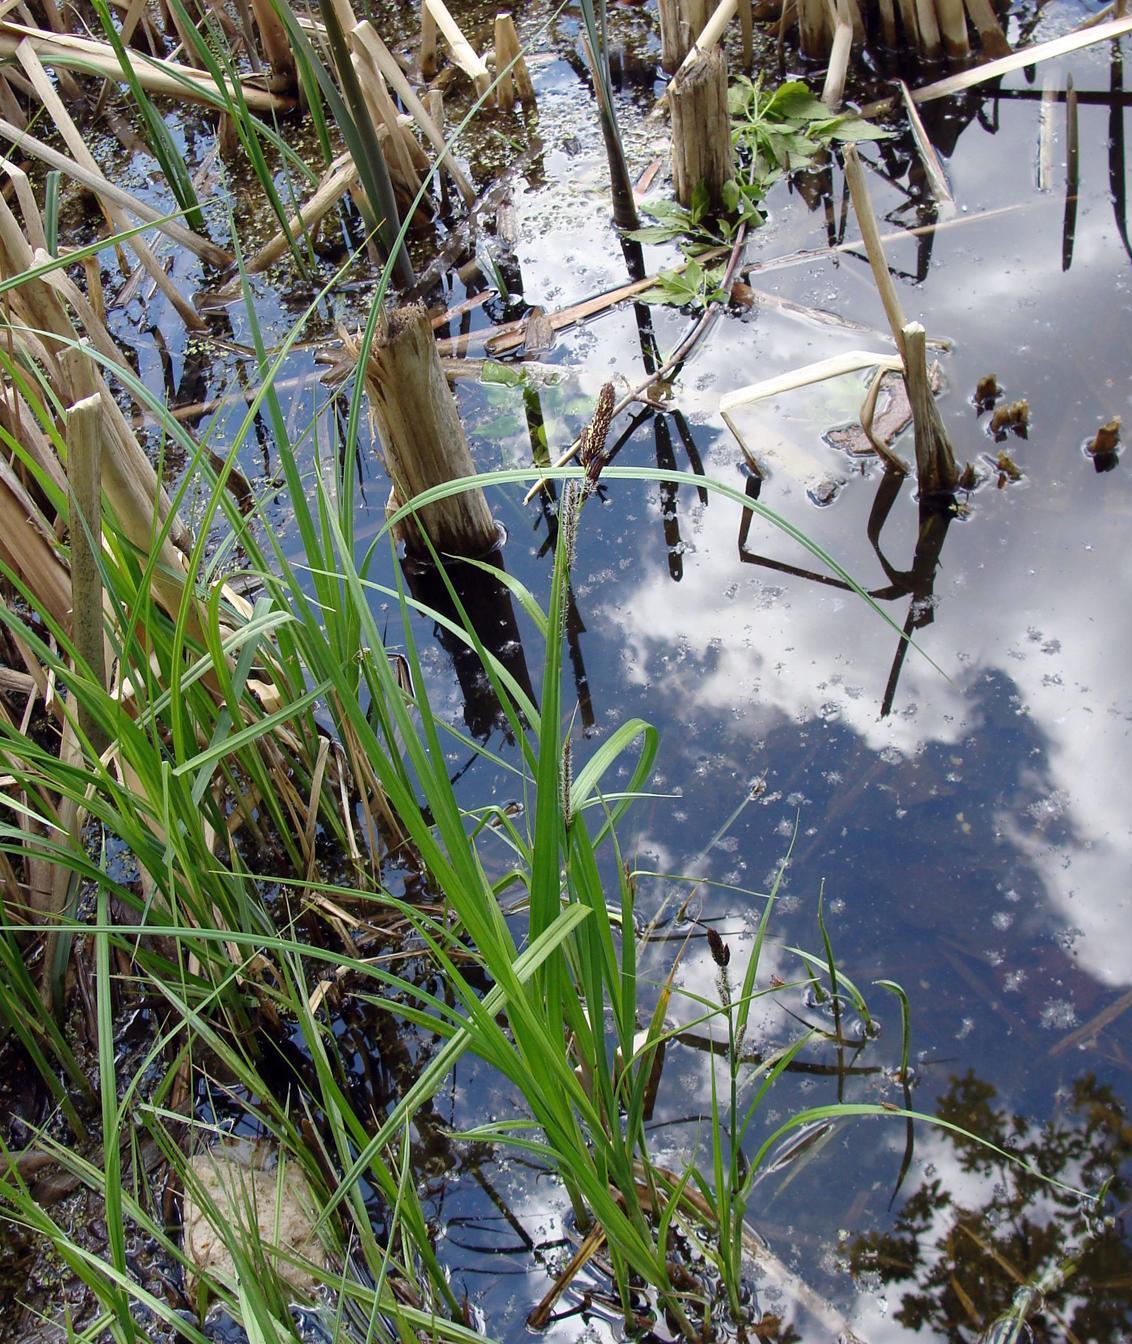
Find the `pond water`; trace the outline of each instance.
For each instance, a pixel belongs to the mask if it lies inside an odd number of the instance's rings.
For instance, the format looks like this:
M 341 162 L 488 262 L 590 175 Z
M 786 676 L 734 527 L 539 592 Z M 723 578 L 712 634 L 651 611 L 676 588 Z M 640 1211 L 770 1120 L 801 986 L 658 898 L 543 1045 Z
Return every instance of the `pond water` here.
M 1125 464 L 1103 472 L 1084 448 L 1101 424 L 1129 414 L 1131 327 L 1122 51 L 1109 43 L 922 109 L 951 181 L 957 209 L 942 223 L 906 137 L 863 150 L 881 228 L 942 227 L 887 245 L 906 314 L 942 340 L 939 408 L 960 460 L 974 463 L 980 481 L 943 532 L 936 562 L 916 551 L 920 520 L 910 481 L 889 502 L 877 462 L 850 457 L 822 437 L 855 417 L 865 382 L 852 376 L 735 412 L 743 436 L 766 469 L 759 501 L 808 534 L 880 602 L 890 624 L 854 594 L 800 572 L 822 570 L 807 552 L 757 516 L 740 544 L 741 507 L 719 495 L 616 479 L 584 511 L 575 576 L 571 666 L 579 684 L 581 753 L 632 714 L 657 724 L 663 737 L 654 799 L 629 813 L 620 844 L 638 871 L 641 922 L 661 914 L 646 962 L 659 982 L 685 938 L 678 988 L 711 995 L 717 974 L 704 932 L 680 907 L 721 933 L 742 966 L 766 892 L 784 860 L 769 965 L 787 978 L 799 970 L 788 945 L 819 950 L 818 894 L 838 961 L 862 988 L 883 977 L 902 983 L 912 1010 L 913 1104 L 1027 1152 L 1072 1184 L 1128 1170 L 1132 1092 L 1132 825 L 1119 782 L 1132 772 L 1132 692 L 1127 674 L 1130 486 Z M 907 1129 L 896 1119 L 839 1123 L 758 1183 L 749 1218 L 779 1257 L 866 1341 L 973 1340 L 1031 1275 L 1073 1256 L 1079 1269 L 1032 1322 L 1037 1338 L 1115 1341 L 1132 1337 L 1132 1259 L 1122 1233 L 1129 1186 L 1118 1178 L 1105 1225 L 941 1131 L 919 1126 L 905 1177 Z M 721 396 L 763 378 L 852 349 L 892 349 L 863 252 L 828 249 L 858 235 L 837 162 L 792 187 L 780 183 L 746 252 L 755 304 L 725 314 L 680 373 L 667 415 L 648 415 L 618 450 L 617 465 L 690 466 L 742 490 L 750 477 L 718 411 Z M 471 316 L 471 333 L 530 304 L 555 310 L 626 281 L 624 261 L 610 225 L 605 160 L 575 50 L 576 19 L 551 20 L 536 4 L 523 17 L 524 37 L 537 33 L 538 144 L 519 118 L 491 120 L 482 153 L 521 151 L 511 179 L 512 231 L 484 236 L 517 299 Z M 524 1338 L 527 1314 L 569 1257 L 567 1203 L 536 1167 L 473 1154 L 426 1178 L 445 1262 L 495 1338 Z M 687 314 L 627 305 L 566 334 L 541 358 L 559 377 L 533 389 L 459 382 L 459 399 L 480 468 L 530 464 L 532 419 L 557 451 L 587 422 L 601 385 L 642 379 L 641 323 L 668 352 L 690 328 Z M 756 1139 L 799 1108 L 845 1099 L 901 1103 L 899 1005 L 872 989 L 881 1035 L 854 1048 L 816 1047 L 776 1084 Z M 659 1159 L 676 1168 L 702 1137 L 715 1059 L 702 1027 L 670 1050 L 653 1124 Z M 640 10 L 612 13 L 633 169 L 665 150 L 664 128 L 643 118 L 654 94 L 655 37 Z M 506 566 L 540 594 L 547 586 L 547 514 L 515 492 L 491 501 L 507 531 Z M 434 703 L 505 753 L 510 749 L 483 706 L 468 709 L 448 656 L 421 624 Z M 567 1294 L 547 1335 L 561 1340 L 615 1336 L 617 1315 L 597 1278 Z M 779 1283 L 756 1281 L 766 1338 L 829 1340 L 832 1328 Z M 436 1102 L 446 1121 L 467 1124 L 513 1103 L 469 1063 Z M 997 445 L 972 402 L 978 380 L 993 372 L 1007 401 L 1029 402 L 1028 432 Z M 752 1047 L 766 1053 L 824 1010 L 796 995 L 759 1016 Z M 235 362 L 173 355 L 174 382 L 203 400 L 228 388 Z M 1071 76 L 1078 97 L 1080 201 L 1066 226 L 1064 90 Z M 1012 21 L 1037 40 L 1069 29 L 1084 11 L 1052 3 Z M 509 784 L 477 759 L 462 780 L 468 804 L 509 800 Z M 270 276 L 260 289 L 265 327 L 280 333 L 295 315 Z M 1051 89 L 1053 181 L 1038 188 L 1043 84 Z M 361 539 L 377 529 L 386 489 L 375 471 L 363 484 L 375 517 Z M 275 469 L 266 430 L 260 459 L 242 465 L 259 486 Z M 157 346 L 136 335 L 143 372 L 162 378 Z M 298 352 L 284 377 L 312 374 L 311 352 Z M 647 270 L 672 263 L 672 249 L 645 248 Z M 295 399 L 298 423 L 322 391 Z M 694 874 L 697 887 L 648 874 Z M 672 1017 L 698 1015 L 678 994 Z M 1021 477 L 997 468 L 1005 447 Z M 211 423 L 218 449 L 231 422 Z M 542 651 L 520 625 L 533 662 Z

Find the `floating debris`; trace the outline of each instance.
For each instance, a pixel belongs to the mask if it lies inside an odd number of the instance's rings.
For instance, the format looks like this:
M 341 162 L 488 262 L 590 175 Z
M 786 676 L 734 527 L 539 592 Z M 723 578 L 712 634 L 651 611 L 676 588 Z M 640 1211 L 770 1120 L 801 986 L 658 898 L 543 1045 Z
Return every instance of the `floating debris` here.
M 992 410 L 1003 394 L 995 374 L 989 374 L 979 379 L 977 383 L 973 399 L 973 403 L 979 416 L 986 411 Z
M 1098 429 L 1094 437 L 1088 444 L 1086 450 L 1092 456 L 1115 455 L 1119 444 L 1119 439 L 1121 420 L 1118 416 Z
M 1012 458 L 1005 450 L 1001 450 L 997 456 L 996 467 L 999 474 L 997 485 L 1000 490 L 1009 482 L 1016 483 L 1023 478 L 1023 472 Z
M 1027 400 L 1021 399 L 995 409 L 989 424 L 990 430 L 996 441 L 1002 441 L 1009 431 L 1022 438 L 1027 438 L 1029 420 L 1029 404 Z

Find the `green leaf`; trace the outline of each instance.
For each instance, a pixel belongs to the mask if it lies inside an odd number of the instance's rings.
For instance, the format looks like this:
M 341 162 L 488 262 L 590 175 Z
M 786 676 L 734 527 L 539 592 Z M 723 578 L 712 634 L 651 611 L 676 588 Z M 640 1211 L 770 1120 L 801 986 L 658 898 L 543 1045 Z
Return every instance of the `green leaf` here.
M 626 235 L 629 239 L 640 242 L 653 244 L 666 242 L 682 235 L 687 230 L 674 226 L 655 225 L 657 226 L 646 226 L 640 229 L 631 231 Z
M 762 110 L 762 115 L 767 119 L 809 121 L 827 117 L 828 110 L 803 81 L 789 81 L 778 88 L 772 95 Z
M 674 201 L 659 200 L 643 203 L 640 208 L 642 212 L 655 219 L 663 221 L 669 221 L 677 225 L 683 230 L 693 223 L 692 215 L 687 208 Z
M 490 359 L 485 359 L 481 370 L 480 379 L 481 383 L 513 387 L 520 386 L 529 381 L 526 370 L 520 366 L 512 364 L 506 364 Z
M 847 143 L 890 138 L 892 133 L 862 118 L 854 116 L 844 116 L 830 123 L 827 131 L 824 124 L 815 125 L 812 129 L 813 134 Z

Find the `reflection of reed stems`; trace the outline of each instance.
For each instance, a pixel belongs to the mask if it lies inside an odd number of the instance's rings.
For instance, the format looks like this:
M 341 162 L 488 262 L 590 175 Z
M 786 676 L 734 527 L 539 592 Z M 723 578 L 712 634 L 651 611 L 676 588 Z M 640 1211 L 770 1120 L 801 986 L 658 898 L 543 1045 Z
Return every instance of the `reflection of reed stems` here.
M 1065 106 L 1066 140 L 1066 190 L 1062 245 L 1062 271 L 1068 271 L 1072 263 L 1076 226 L 1079 179 L 1079 146 L 1077 100 L 1072 77 L 1067 75 Z
M 615 224 L 619 229 L 632 230 L 641 227 L 613 103 L 612 86 L 609 73 L 604 0 L 600 0 L 596 16 L 592 0 L 582 0 L 581 8 L 585 27 L 582 43 L 592 75 L 595 93 L 598 102 L 600 123 L 609 163 Z

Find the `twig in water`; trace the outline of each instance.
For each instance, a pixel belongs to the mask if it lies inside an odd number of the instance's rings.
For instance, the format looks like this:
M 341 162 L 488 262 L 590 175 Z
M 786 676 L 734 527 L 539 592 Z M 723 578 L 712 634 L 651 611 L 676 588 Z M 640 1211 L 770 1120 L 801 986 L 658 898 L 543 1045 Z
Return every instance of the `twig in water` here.
M 655 384 L 664 382 L 675 369 L 688 358 L 697 345 L 702 341 L 722 310 L 726 298 L 712 301 L 686 337 L 663 365 L 629 390 L 615 405 L 610 413 L 611 420 Z M 746 236 L 746 226 L 740 226 L 720 288 L 726 297 L 739 264 Z M 580 435 L 553 464 L 557 468 L 570 462 L 580 448 L 582 440 Z M 524 504 L 528 503 L 546 484 L 545 478 L 540 478 L 524 497 Z

